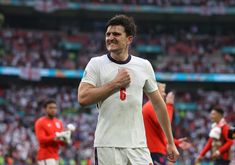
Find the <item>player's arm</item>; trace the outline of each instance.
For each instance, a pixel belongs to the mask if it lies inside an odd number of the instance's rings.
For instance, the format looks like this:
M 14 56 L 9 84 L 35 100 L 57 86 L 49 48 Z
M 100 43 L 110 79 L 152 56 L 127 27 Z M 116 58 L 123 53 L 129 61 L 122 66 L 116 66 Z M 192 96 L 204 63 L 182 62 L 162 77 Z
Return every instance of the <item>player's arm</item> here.
M 155 111 L 157 115 L 158 120 L 166 136 L 168 143 L 167 150 L 170 157 L 168 157 L 169 160 L 174 162 L 175 161 L 178 159 L 179 155 L 179 153 L 174 143 L 174 141 L 172 133 L 171 125 L 167 110 L 166 105 L 160 94 L 158 90 L 155 91 L 150 93 L 146 93 L 149 98 L 151 101 Z M 172 156 L 174 157 L 171 157 Z
M 57 134 L 57 133 L 56 131 L 54 138 L 55 141 L 61 146 L 65 146 L 67 144 L 64 140 L 60 140 L 60 138 L 56 136 Z M 59 132 L 63 132 L 68 130 L 64 128 L 64 125 L 62 121 L 61 120 L 57 121 L 60 123 L 61 127 L 61 131 Z
M 233 140 L 228 137 L 229 126 L 228 128 L 228 126 L 224 126 L 222 129 L 222 136 L 224 137 L 225 141 L 223 145 L 221 146 L 217 152 L 219 152 L 218 155 L 219 155 L 224 152 L 228 150 L 232 145 L 233 144 Z
M 95 86 L 85 82 L 81 82 L 78 88 L 78 102 L 83 106 L 96 103 L 100 101 L 104 100 L 112 94 L 121 88 L 124 87 L 128 86 L 131 80 L 130 81 L 130 76 L 127 70 L 125 69 L 121 69 L 113 80 L 107 83 L 102 86 L 98 87 Z
M 167 110 L 166 105 L 160 94 L 158 90 L 155 91 L 151 93 L 146 93 L 149 98 L 151 101 L 155 111 L 157 115 L 158 120 L 161 125 L 162 128 L 167 138 L 168 142 L 168 144 L 174 144 L 173 136 L 172 135 L 171 126 Z
M 191 143 L 187 141 L 187 137 L 182 137 L 184 138 L 174 139 L 175 145 L 183 150 L 187 150 L 192 147 L 192 144 Z
M 55 137 L 55 134 L 49 135 L 50 136 L 46 135 L 46 134 L 42 126 L 43 123 L 39 122 L 36 122 L 35 126 L 35 130 L 36 136 L 39 142 L 42 143 L 46 143 L 54 141 Z
M 205 146 L 200 153 L 198 157 L 196 157 L 195 162 L 195 164 L 199 163 L 203 157 L 210 149 L 212 145 L 212 138 L 209 138 Z
M 201 157 L 202 155 L 202 157 L 211 149 L 212 143 L 212 138 L 209 138 L 205 146 L 202 150 L 200 154 Z

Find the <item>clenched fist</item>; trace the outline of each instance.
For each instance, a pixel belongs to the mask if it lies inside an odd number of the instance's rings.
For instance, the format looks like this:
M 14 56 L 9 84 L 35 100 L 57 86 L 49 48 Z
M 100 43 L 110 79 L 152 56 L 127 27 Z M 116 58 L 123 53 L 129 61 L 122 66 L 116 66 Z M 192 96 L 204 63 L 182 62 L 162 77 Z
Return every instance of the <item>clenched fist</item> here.
M 121 88 L 127 87 L 130 83 L 131 82 L 131 78 L 129 73 L 127 69 L 123 68 L 121 69 L 120 70 L 119 68 L 118 73 L 114 79 L 113 82 L 116 83 L 118 89 Z

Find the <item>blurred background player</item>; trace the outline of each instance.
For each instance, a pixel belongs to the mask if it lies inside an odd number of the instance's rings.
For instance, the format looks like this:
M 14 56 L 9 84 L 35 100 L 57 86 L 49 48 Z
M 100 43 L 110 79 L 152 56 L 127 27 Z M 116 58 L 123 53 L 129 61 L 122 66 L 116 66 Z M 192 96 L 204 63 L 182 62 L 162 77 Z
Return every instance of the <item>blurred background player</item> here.
M 202 150 L 199 155 L 196 159 L 195 162 L 196 164 L 200 162 L 204 155 L 210 150 L 211 152 L 211 158 L 214 162 L 214 165 L 228 165 L 230 164 L 231 156 L 230 150 L 233 143 L 233 140 L 228 137 L 229 126 L 223 117 L 224 113 L 223 109 L 220 107 L 215 107 L 211 109 L 210 118 L 213 123 L 209 134 L 209 138 L 205 146 Z
M 56 119 L 57 110 L 57 106 L 55 100 L 51 99 L 47 99 L 49 100 L 46 100 L 43 106 L 45 112 L 45 116 L 40 117 L 36 122 L 35 125 L 35 129 L 36 135 L 39 145 L 39 147 L 37 155 L 38 164 L 41 165 L 47 165 L 45 164 L 52 165 L 58 165 L 59 163 L 59 156 L 58 151 L 59 153 L 59 147 L 64 145 L 66 143 L 70 143 L 71 139 L 71 131 L 68 130 L 64 131 L 64 126 L 62 122 L 62 121 L 57 118 Z
M 147 144 L 150 151 L 151 155 L 154 165 L 159 165 L 157 164 L 165 165 L 167 161 L 166 156 L 167 153 L 166 150 L 167 143 L 165 135 L 160 125 L 157 117 L 152 105 L 150 101 L 149 101 L 144 104 L 143 109 L 143 115 L 146 134 Z M 157 82 L 158 87 L 159 91 L 163 99 L 165 99 L 166 104 L 169 117 L 172 123 L 173 114 L 174 110 L 174 100 L 175 96 L 173 92 L 169 92 L 166 96 L 165 88 L 166 90 L 166 84 Z M 190 148 L 191 144 L 187 142 L 186 143 L 187 138 L 181 138 L 179 139 L 174 139 L 176 146 L 182 148 L 180 149 L 186 150 Z

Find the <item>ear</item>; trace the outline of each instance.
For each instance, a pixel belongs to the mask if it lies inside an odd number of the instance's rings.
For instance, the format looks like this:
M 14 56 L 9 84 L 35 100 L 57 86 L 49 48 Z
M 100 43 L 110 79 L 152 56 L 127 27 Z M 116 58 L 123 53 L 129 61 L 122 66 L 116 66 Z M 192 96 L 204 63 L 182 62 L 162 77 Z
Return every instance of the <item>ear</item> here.
M 127 37 L 127 43 L 130 45 L 133 41 L 133 39 L 134 37 L 130 35 L 130 36 Z

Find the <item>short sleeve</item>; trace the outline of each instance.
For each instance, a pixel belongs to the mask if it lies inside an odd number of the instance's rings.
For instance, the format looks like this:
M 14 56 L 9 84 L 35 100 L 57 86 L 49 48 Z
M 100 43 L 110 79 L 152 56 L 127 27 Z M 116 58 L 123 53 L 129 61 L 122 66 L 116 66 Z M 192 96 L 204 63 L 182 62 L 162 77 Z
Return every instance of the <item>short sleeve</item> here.
M 81 81 L 81 82 L 85 82 L 91 84 L 95 86 L 97 86 L 98 72 L 98 68 L 96 68 L 97 64 L 96 66 L 96 62 L 94 58 L 92 58 L 88 63 L 85 69 L 82 80 Z
M 153 69 L 152 66 L 149 61 L 146 60 L 145 66 L 146 68 L 147 79 L 146 79 L 144 87 L 144 91 L 148 93 L 154 92 L 154 91 L 158 90 L 158 87 L 157 86 L 155 74 Z

